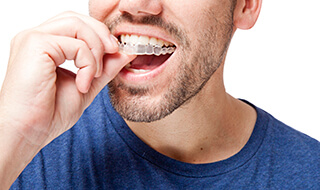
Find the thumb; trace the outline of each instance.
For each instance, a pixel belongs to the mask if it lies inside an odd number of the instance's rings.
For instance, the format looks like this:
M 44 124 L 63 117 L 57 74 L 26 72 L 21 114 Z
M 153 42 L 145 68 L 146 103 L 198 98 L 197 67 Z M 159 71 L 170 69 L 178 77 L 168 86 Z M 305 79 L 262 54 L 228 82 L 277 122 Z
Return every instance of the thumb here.
M 121 69 L 135 58 L 136 58 L 136 55 L 129 55 L 122 53 L 119 52 L 115 54 L 106 54 L 103 59 L 103 70 L 102 74 L 99 78 L 95 78 L 92 82 L 91 86 L 87 94 L 87 97 L 88 95 L 91 102 L 97 94 L 118 74 L 121 70 Z

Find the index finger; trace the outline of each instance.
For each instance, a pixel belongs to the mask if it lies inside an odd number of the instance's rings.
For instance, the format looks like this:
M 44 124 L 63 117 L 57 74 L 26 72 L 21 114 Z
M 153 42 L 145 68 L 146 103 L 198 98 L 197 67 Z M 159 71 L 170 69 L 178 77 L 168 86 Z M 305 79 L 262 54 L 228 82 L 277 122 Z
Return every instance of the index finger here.
M 101 41 L 104 45 L 104 47 L 105 53 L 109 53 L 112 54 L 118 52 L 118 45 L 117 40 L 110 32 L 107 26 L 103 23 L 97 20 L 92 17 L 85 15 L 84 15 L 68 11 L 70 12 L 65 12 L 57 16 L 50 19 L 43 24 L 50 23 L 52 23 L 57 20 L 65 18 L 75 18 L 75 17 L 81 20 L 82 21 L 94 31 L 99 36 Z M 62 33 L 66 31 L 54 30 L 58 28 L 60 28 L 55 26 L 54 28 L 50 27 L 49 32 L 54 32 L 54 34 L 59 35 L 64 35 L 66 34 Z

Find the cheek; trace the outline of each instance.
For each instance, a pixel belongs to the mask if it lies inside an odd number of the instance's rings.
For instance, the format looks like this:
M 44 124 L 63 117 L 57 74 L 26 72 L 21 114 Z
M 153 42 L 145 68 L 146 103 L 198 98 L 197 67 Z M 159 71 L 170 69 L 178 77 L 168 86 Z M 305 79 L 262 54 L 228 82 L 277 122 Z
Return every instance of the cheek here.
M 90 0 L 89 3 L 89 14 L 94 18 L 100 21 L 104 21 L 108 15 L 112 13 L 118 7 L 119 1 L 120 0 Z

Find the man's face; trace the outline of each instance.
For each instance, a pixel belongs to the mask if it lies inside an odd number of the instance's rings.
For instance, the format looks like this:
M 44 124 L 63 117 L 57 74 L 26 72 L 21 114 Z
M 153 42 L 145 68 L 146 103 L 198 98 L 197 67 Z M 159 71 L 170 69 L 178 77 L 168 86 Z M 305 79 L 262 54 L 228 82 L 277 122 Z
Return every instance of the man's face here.
M 165 46 L 174 47 L 175 51 L 171 54 L 167 54 L 158 56 L 154 55 L 143 55 L 139 56 L 123 69 L 109 85 L 111 101 L 117 111 L 127 120 L 139 122 L 150 122 L 158 120 L 168 115 L 198 93 L 216 70 L 222 62 L 227 50 L 232 35 L 233 27 L 233 4 L 232 0 L 202 0 L 201 2 L 192 0 L 161 0 L 157 1 L 137 0 L 90 0 L 90 15 L 107 24 L 110 30 L 120 41 L 135 44 L 150 43 L 165 47 Z M 138 36 L 143 37 L 137 40 Z

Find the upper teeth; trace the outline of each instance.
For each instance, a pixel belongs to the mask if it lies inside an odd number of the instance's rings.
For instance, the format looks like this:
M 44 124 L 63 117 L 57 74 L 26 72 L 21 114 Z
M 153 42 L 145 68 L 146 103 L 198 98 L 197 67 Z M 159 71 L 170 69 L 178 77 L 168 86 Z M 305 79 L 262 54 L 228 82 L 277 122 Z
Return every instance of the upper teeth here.
M 161 47 L 163 46 L 170 47 L 168 46 L 173 46 L 175 45 L 169 42 L 165 41 L 164 41 L 160 39 L 154 38 L 156 37 L 140 36 L 136 35 L 122 34 L 120 37 L 120 41 L 127 44 L 129 43 L 133 44 L 148 45 L 157 45 Z
M 154 55 L 158 56 L 160 55 L 171 54 L 175 51 L 175 47 L 174 44 L 152 37 L 151 38 L 147 36 L 127 35 L 120 35 L 119 51 L 129 54 L 142 55 Z

